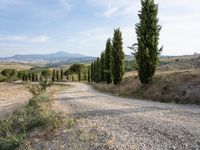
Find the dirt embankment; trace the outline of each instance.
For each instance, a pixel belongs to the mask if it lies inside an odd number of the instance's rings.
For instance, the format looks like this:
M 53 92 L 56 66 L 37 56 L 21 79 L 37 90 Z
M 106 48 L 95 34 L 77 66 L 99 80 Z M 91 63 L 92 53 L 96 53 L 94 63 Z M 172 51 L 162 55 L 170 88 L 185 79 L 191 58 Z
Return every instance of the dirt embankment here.
M 171 102 L 187 104 L 200 104 L 200 69 L 196 70 L 176 71 L 161 72 L 156 74 L 153 80 L 153 82 L 147 85 L 143 85 L 140 83 L 136 73 L 128 73 L 125 77 L 120 86 L 115 86 L 112 84 L 108 85 L 104 84 L 93 84 L 93 86 L 97 89 L 101 91 L 108 92 L 116 95 L 136 98 L 147 99 L 155 101 L 167 102 Z

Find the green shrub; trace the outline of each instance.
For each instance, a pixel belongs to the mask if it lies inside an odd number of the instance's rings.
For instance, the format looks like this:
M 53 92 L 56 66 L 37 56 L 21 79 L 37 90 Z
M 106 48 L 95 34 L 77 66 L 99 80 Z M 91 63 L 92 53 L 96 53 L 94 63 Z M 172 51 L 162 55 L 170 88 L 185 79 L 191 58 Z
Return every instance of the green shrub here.
M 35 96 L 29 100 L 28 106 L 32 107 L 37 108 L 39 107 L 40 103 L 45 103 L 50 102 L 50 98 L 47 94 L 43 93 L 42 94 Z
M 3 150 L 13 150 L 19 146 L 20 146 L 21 142 L 22 144 L 24 140 L 24 136 L 22 135 L 18 136 L 10 136 L 3 138 L 1 136 L 0 141 L 0 149 Z
M 12 126 L 11 128 L 12 120 L 10 119 L 2 119 L 4 120 L 0 120 L 0 136 L 8 136 L 9 134 L 10 133 L 11 133 Z
M 74 119 L 70 119 L 66 121 L 66 125 L 68 129 L 69 127 L 69 129 L 75 126 L 76 122 L 76 120 Z
M 7 80 L 7 78 L 1 74 L 0 75 L 0 82 L 3 82 Z
M 25 84 L 24 85 L 26 89 L 28 89 L 29 92 L 34 96 L 36 96 L 44 92 L 46 92 L 47 88 L 52 86 L 53 83 L 51 83 L 53 82 L 47 79 L 43 79 L 45 80 L 42 80 L 38 83 L 40 84 L 33 84 L 29 82 L 28 82 Z
M 57 128 L 61 127 L 61 126 L 63 123 L 63 118 L 61 114 L 54 112 L 49 112 L 45 117 L 44 115 L 45 125 L 46 126 L 51 130 L 53 130 Z

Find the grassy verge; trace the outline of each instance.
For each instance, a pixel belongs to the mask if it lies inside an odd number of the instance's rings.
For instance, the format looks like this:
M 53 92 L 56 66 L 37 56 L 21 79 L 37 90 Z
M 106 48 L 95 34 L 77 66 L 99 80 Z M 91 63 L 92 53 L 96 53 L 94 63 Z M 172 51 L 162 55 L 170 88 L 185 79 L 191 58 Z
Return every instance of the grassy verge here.
M 130 73 L 126 75 L 120 86 L 115 86 L 112 84 L 108 85 L 104 84 L 100 84 L 92 83 L 92 85 L 94 88 L 103 92 L 107 92 L 118 96 L 122 96 L 134 98 L 145 99 L 162 102 L 169 103 L 191 104 L 200 104 L 200 95 L 199 91 L 200 87 L 200 70 L 196 69 L 196 70 L 174 71 L 172 71 L 157 73 L 154 78 L 153 82 L 147 85 L 142 85 L 139 81 L 137 75 L 137 73 Z
M 5 77 L 1 74 L 0 75 L 0 82 L 2 82 L 6 81 L 7 78 Z
M 58 128 L 64 125 L 67 127 L 72 127 L 75 123 L 75 121 L 69 120 L 64 119 L 63 114 L 54 112 L 51 108 L 51 99 L 48 93 L 42 93 L 38 95 L 30 99 L 27 105 L 14 112 L 14 113 L 5 118 L 1 120 L 0 121 L 0 149 L 3 150 L 13 150 L 18 148 L 19 149 L 31 149 L 30 145 L 27 141 L 28 136 L 30 132 L 37 128 L 43 128 L 49 132 L 53 131 Z M 53 91 L 49 91 L 50 94 L 53 94 Z

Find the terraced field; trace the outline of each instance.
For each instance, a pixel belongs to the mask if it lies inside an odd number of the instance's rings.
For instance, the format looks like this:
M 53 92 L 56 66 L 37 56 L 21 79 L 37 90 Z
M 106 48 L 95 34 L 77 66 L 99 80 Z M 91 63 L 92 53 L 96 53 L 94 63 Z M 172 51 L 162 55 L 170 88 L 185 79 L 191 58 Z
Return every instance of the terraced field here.
M 20 107 L 20 105 L 21 105 L 27 101 L 31 96 L 27 90 L 23 87 L 23 85 L 12 83 L 0 83 L 0 118 L 14 111 L 15 109 Z

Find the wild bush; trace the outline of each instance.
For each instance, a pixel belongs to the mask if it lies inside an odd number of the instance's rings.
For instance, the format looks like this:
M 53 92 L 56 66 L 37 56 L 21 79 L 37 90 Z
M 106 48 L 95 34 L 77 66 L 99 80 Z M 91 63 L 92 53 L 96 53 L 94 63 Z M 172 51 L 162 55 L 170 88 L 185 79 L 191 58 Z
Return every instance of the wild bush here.
M 64 123 L 62 114 L 52 111 L 49 106 L 51 101 L 49 96 L 47 94 L 43 93 L 42 93 L 30 99 L 28 104 L 20 109 L 16 111 L 5 119 L 0 120 L 0 149 L 3 150 L 13 150 L 18 147 L 21 146 L 29 147 L 29 145 L 26 141 L 27 133 L 31 130 L 35 128 L 44 126 L 45 127 L 50 131 L 60 127 Z
M 40 83 L 38 84 L 28 82 L 27 81 L 24 85 L 29 92 L 34 96 L 41 94 L 41 93 L 46 91 L 48 87 L 51 87 L 53 83 L 51 82 L 53 81 L 46 79 L 44 79 L 38 82 Z

